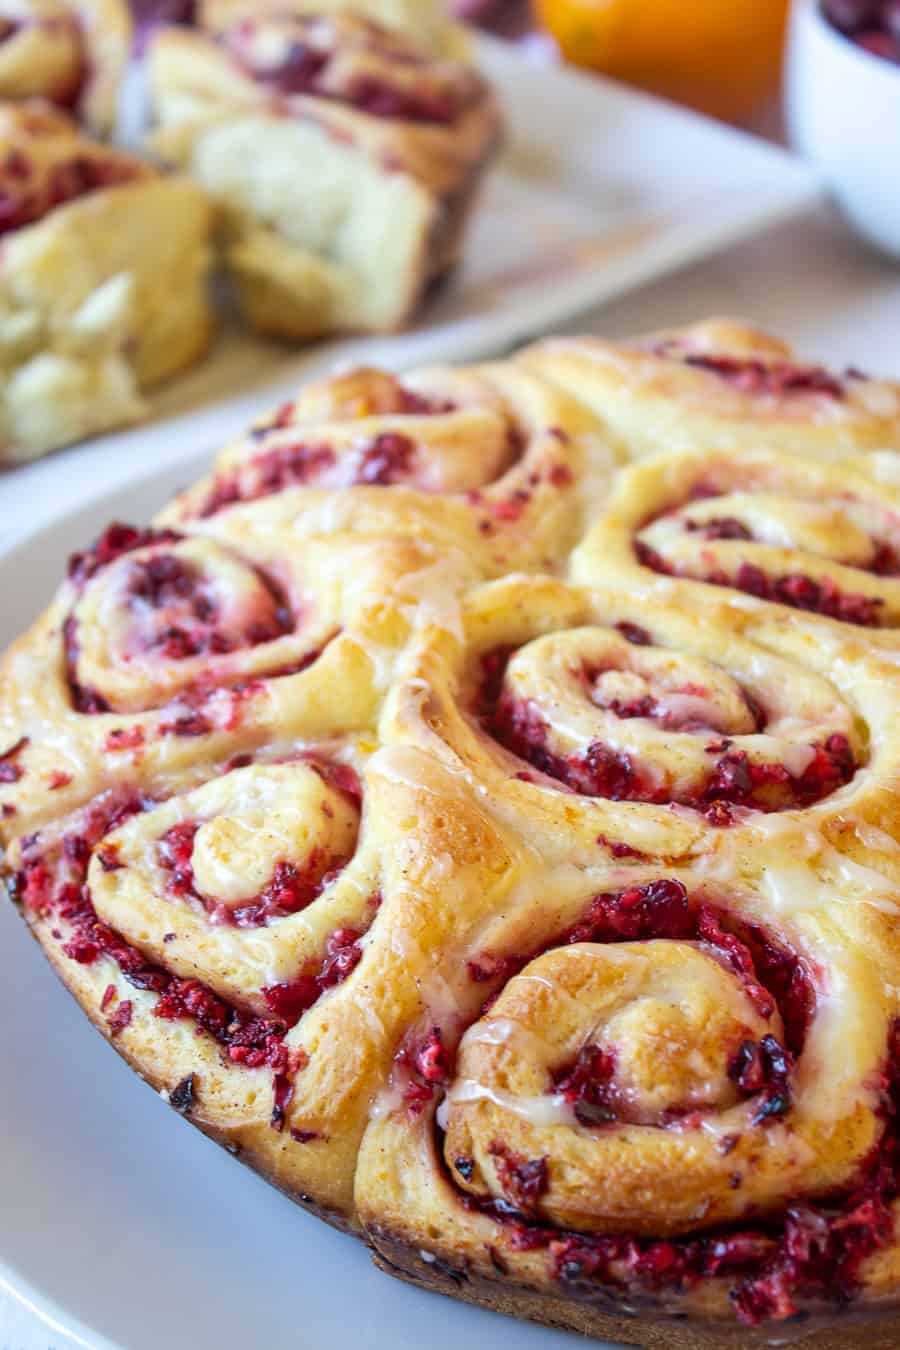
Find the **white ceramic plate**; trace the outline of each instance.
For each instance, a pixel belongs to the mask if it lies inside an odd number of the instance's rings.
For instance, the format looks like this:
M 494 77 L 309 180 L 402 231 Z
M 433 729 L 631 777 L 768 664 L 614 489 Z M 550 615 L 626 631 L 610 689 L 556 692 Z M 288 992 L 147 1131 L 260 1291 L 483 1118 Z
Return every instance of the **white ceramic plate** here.
M 46 1320 L 92 1350 L 272 1350 L 449 1350 L 489 1344 L 496 1350 L 572 1350 L 585 1341 L 418 1292 L 375 1270 L 362 1244 L 310 1217 L 184 1122 L 114 1054 L 60 984 L 10 904 L 0 895 L 0 1282 Z M 0 557 L 0 648 L 20 632 L 53 593 L 70 551 L 97 534 L 114 517 L 130 516 L 137 495 L 147 515 L 166 501 L 181 480 L 203 472 L 205 457 L 194 457 L 176 469 L 157 470 L 133 487 L 107 493 Z
M 154 399 L 154 420 L 0 477 L 4 530 L 25 531 L 51 519 L 61 498 L 70 506 L 87 499 L 97 486 L 113 487 L 155 465 L 172 463 L 236 435 L 258 409 L 292 391 L 301 381 L 353 362 L 381 363 L 398 370 L 418 364 L 477 357 L 507 349 L 615 295 L 773 223 L 809 205 L 818 196 L 817 178 L 801 161 L 764 142 L 609 81 L 526 60 L 517 48 L 484 38 L 479 45 L 480 63 L 498 88 L 509 126 L 508 144 L 499 165 L 486 182 L 461 267 L 426 309 L 417 330 L 395 337 L 320 344 L 298 353 L 231 329 L 224 330 L 210 358 Z

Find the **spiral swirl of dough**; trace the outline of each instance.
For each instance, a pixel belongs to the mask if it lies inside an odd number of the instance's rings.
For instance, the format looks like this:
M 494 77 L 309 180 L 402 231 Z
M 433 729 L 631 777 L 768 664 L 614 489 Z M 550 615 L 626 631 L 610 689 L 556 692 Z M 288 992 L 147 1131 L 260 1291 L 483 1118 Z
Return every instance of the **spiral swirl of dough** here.
M 769 604 L 810 615 L 843 627 L 866 630 L 868 640 L 894 647 L 900 614 L 900 562 L 897 555 L 896 521 L 900 500 L 896 486 L 869 477 L 859 459 L 837 466 L 755 450 L 736 458 L 707 453 L 675 455 L 638 465 L 621 475 L 606 512 L 574 556 L 574 576 L 587 581 L 612 576 L 638 594 L 675 595 L 683 602 L 709 607 L 723 593 L 731 604 L 751 611 Z
M 220 454 L 215 475 L 179 497 L 160 517 L 160 524 L 179 529 L 188 521 L 195 530 L 210 528 L 221 513 L 236 522 L 257 513 L 261 500 L 279 525 L 302 535 L 348 530 L 397 534 L 458 548 L 488 576 L 514 569 L 555 569 L 576 537 L 584 515 L 603 499 L 613 463 L 593 421 L 547 383 L 507 365 L 490 365 L 457 371 L 435 369 L 402 382 L 378 371 L 361 369 L 309 389 L 255 426 L 247 438 Z
M 853 452 L 896 450 L 900 445 L 900 383 L 872 378 L 853 368 L 839 374 L 800 360 L 786 343 L 732 320 L 711 320 L 617 345 L 596 338 L 550 339 L 526 350 L 521 359 L 531 368 L 552 379 L 593 409 L 625 455 L 641 459 L 662 449 L 731 452 L 774 446 L 783 454 L 798 454 L 835 461 Z

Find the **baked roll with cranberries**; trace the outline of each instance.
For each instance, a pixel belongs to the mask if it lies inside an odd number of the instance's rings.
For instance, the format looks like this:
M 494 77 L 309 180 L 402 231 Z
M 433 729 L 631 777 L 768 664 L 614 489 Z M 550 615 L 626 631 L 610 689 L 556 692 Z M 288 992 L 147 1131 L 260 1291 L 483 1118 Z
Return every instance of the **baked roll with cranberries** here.
M 854 450 L 900 450 L 900 381 L 871 378 L 853 366 L 839 373 L 800 359 L 785 342 L 738 321 L 715 319 L 621 343 L 610 343 L 597 338 L 552 338 L 524 351 L 523 359 L 594 409 L 627 457 L 644 456 L 664 450 L 714 450 L 724 452 L 771 447 L 778 451 L 839 458 Z
M 463 555 L 481 576 L 496 576 L 512 570 L 559 570 L 594 511 L 604 502 L 615 463 L 592 417 L 554 386 L 508 362 L 465 368 L 437 368 L 401 378 L 365 367 L 312 385 L 255 424 L 247 436 L 219 454 L 213 474 L 179 496 L 157 518 L 161 527 L 240 537 L 247 523 L 264 518 L 300 539 L 348 531 L 430 541 L 451 555 Z
M 667 451 L 615 471 L 598 417 L 523 361 L 403 377 L 362 370 L 312 387 L 224 454 L 214 474 L 142 529 L 116 524 L 73 559 L 53 604 L 0 663 L 0 837 L 9 895 L 65 983 L 112 1045 L 184 1116 L 320 1216 L 365 1240 L 384 1270 L 429 1289 L 587 1334 L 667 1350 L 764 1345 L 813 1334 L 823 1350 L 896 1347 L 900 1320 L 900 655 L 900 493 L 871 454 L 841 455 L 841 428 L 814 458 L 774 447 Z
M 139 420 L 144 411 L 142 391 L 189 365 L 204 352 L 212 328 L 207 288 L 212 212 L 201 190 L 189 180 L 165 176 L 132 155 L 85 138 L 66 115 L 44 104 L 0 107 L 0 415 L 0 465 L 21 462 L 93 434 Z
M 424 54 L 430 56 L 461 57 L 466 55 L 470 45 L 464 28 L 451 20 L 444 0 L 355 0 L 350 4 L 345 0 L 222 0 L 199 0 L 197 7 L 197 20 L 200 26 L 214 33 L 221 32 L 239 20 L 273 14 L 316 15 L 327 16 L 350 9 L 356 14 L 408 39 Z
M 249 321 L 262 331 L 295 341 L 348 330 L 393 330 L 407 323 L 428 289 L 456 262 L 482 173 L 497 148 L 501 122 L 493 95 L 470 64 L 427 55 L 409 39 L 345 9 L 324 14 L 282 13 L 244 18 L 214 34 L 174 29 L 161 30 L 150 44 L 149 63 L 156 116 L 161 128 L 152 141 L 162 157 L 189 171 L 220 205 L 222 251 Z
M 131 48 L 132 26 L 130 11 L 124 0 L 2 0 L 0 7 L 0 99 L 15 101 L 39 96 L 69 111 L 96 133 L 105 134 L 111 130 L 116 117 L 119 88 Z

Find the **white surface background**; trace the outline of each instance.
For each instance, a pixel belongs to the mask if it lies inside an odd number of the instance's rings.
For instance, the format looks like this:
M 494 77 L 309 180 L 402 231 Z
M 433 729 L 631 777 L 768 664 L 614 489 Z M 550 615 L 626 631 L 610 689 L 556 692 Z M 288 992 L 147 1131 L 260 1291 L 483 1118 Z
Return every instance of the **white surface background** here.
M 804 355 L 837 365 L 852 364 L 874 373 L 900 375 L 900 268 L 877 257 L 853 239 L 831 210 L 826 208 L 637 292 L 567 327 L 616 336 L 678 323 L 712 314 L 732 314 L 746 317 L 793 341 Z M 44 475 L 27 469 L 0 478 L 0 537 L 6 540 L 30 528 L 30 514 L 45 516 L 47 490 Z M 67 1350 L 76 1342 L 43 1326 L 34 1315 L 0 1290 L 0 1350 Z M 59 510 L 67 509 L 73 493 L 92 479 L 92 459 L 82 453 L 55 458 Z

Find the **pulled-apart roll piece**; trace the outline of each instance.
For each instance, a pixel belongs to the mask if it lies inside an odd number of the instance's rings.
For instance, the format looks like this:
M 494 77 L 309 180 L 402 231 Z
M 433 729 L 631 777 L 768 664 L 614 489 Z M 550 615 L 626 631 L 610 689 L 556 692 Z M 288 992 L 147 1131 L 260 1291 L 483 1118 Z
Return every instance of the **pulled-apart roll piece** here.
M 296 341 L 344 330 L 393 330 L 407 323 L 426 292 L 456 261 L 481 175 L 494 153 L 500 134 L 499 115 L 491 92 L 471 65 L 428 54 L 407 38 L 351 11 L 330 7 L 320 15 L 286 7 L 275 13 L 255 11 L 213 33 L 161 30 L 152 41 L 149 60 L 156 115 L 161 127 L 153 142 L 161 155 L 189 172 L 220 203 L 222 248 L 248 319 L 261 330 Z
M 0 465 L 24 461 L 84 437 L 139 420 L 144 412 L 142 391 L 189 365 L 205 351 L 212 326 L 207 281 L 210 254 L 211 209 L 202 191 L 187 179 L 166 177 L 136 157 L 83 137 L 66 115 L 45 105 L 0 108 L 0 183 L 4 202 L 0 264 Z
M 71 111 L 93 131 L 102 134 L 110 133 L 116 116 L 119 88 L 131 47 L 132 21 L 126 0 L 4 0 L 0 5 L 0 99 L 14 101 L 38 97 Z

